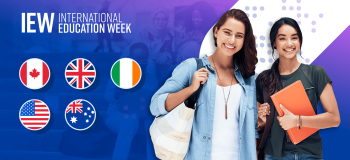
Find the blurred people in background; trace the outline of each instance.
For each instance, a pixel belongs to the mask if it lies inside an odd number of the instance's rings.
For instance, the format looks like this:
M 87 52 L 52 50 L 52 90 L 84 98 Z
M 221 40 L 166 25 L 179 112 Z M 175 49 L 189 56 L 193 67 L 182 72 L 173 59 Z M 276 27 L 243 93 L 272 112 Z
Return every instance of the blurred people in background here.
M 169 13 L 166 8 L 161 6 L 156 6 L 152 11 L 149 22 L 150 23 L 140 26 L 138 30 L 137 35 L 132 41 L 132 45 L 134 43 L 141 42 L 147 45 L 149 49 L 149 58 L 155 62 L 158 82 L 162 85 L 165 81 L 170 75 L 172 70 L 172 56 L 171 54 L 173 50 L 173 42 L 174 36 L 167 27 L 169 19 Z M 120 57 L 124 57 L 128 55 L 127 48 Z
M 177 33 L 176 48 L 177 53 L 176 64 L 178 64 L 186 59 L 195 57 L 199 57 L 199 53 L 201 44 L 206 34 L 209 30 L 216 22 L 216 13 L 211 5 L 204 1 L 199 1 L 190 6 L 187 12 L 188 16 L 184 17 L 186 18 L 183 31 L 179 33 Z
M 98 38 L 98 42 L 99 44 L 94 51 L 95 52 L 99 52 L 101 49 L 104 53 L 104 39 L 106 39 L 107 44 L 109 52 L 114 52 L 111 45 L 111 40 L 110 33 L 107 32 L 107 27 L 106 22 L 104 22 L 105 28 L 105 32 L 103 33 L 97 33 Z M 99 12 L 100 13 L 109 13 L 108 7 L 109 7 L 110 2 L 106 0 L 102 4 L 103 7 L 102 8 Z M 102 21 L 101 23 L 103 23 Z
M 152 142 L 149 133 L 149 128 L 154 118 L 149 111 L 151 96 L 155 93 L 158 88 L 158 83 L 156 77 L 149 73 L 148 64 L 149 66 L 149 55 L 150 53 L 147 46 L 143 43 L 136 43 L 131 45 L 128 57 L 134 59 L 140 65 L 142 72 L 142 78 L 144 82 L 139 82 L 140 88 L 136 91 L 126 91 L 117 87 L 110 78 L 105 93 L 105 98 L 109 103 L 106 122 L 107 127 L 116 135 L 118 135 L 113 155 L 113 160 L 127 160 L 132 142 L 140 126 L 146 132 L 147 160 L 151 160 L 156 159 Z

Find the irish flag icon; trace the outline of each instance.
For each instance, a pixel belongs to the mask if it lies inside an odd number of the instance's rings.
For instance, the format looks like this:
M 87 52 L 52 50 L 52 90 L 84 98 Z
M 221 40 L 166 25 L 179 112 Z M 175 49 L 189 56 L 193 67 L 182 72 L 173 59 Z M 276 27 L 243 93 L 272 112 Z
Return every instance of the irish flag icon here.
M 24 62 L 21 67 L 19 73 L 20 79 L 23 85 L 30 89 L 39 89 L 45 86 L 48 82 L 50 78 L 50 70 L 48 66 L 43 60 L 35 58 L 31 58 Z
M 111 73 L 111 78 L 115 85 L 116 85 L 120 88 L 125 89 L 129 89 L 134 87 L 138 84 L 141 79 L 142 73 L 140 65 L 134 60 L 129 58 L 122 58 L 115 62 L 112 67 L 111 70 L 110 75 Z

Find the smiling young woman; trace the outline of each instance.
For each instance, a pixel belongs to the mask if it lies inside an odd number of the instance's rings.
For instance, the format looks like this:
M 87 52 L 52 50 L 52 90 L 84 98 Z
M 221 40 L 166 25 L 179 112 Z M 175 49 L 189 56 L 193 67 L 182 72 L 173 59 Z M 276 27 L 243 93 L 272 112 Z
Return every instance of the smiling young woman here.
M 264 160 L 278 160 L 280 159 L 287 160 L 296 158 L 305 160 L 314 159 L 322 160 L 322 140 L 318 131 L 299 143 L 295 145 L 290 141 L 289 137 L 286 133 L 286 130 L 299 126 L 321 129 L 340 126 L 340 117 L 337 102 L 331 85 L 332 81 L 323 67 L 315 65 L 308 65 L 300 63 L 297 59 L 297 55 L 301 49 L 303 39 L 301 31 L 296 21 L 290 18 L 281 18 L 271 27 L 270 38 L 274 55 L 274 49 L 278 50 L 279 58 L 275 62 L 270 69 L 263 72 L 256 78 L 257 101 L 257 105 L 259 109 L 259 118 L 263 118 L 267 115 L 265 128 L 270 128 L 263 131 L 261 142 L 258 148 L 263 150 L 265 153 Z M 316 114 L 317 112 L 317 105 L 320 99 L 325 112 L 314 116 L 305 116 L 295 115 L 290 112 L 280 117 L 270 100 L 265 100 L 271 98 L 266 98 L 298 80 L 301 81 Z
M 214 53 L 209 56 L 205 55 L 201 59 L 205 68 L 197 69 L 196 59 L 192 58 L 186 60 L 176 67 L 172 75 L 158 91 L 153 95 L 150 108 L 153 115 L 157 116 L 166 114 L 183 102 L 203 84 L 197 103 L 193 121 L 192 132 L 189 147 L 186 155 L 185 160 L 230 160 L 234 159 L 249 160 L 256 160 L 256 138 L 258 138 L 257 127 L 257 104 L 255 98 L 255 66 L 257 62 L 257 52 L 255 46 L 255 39 L 251 25 L 246 13 L 237 9 L 231 9 L 222 15 L 213 28 L 215 45 L 217 47 Z

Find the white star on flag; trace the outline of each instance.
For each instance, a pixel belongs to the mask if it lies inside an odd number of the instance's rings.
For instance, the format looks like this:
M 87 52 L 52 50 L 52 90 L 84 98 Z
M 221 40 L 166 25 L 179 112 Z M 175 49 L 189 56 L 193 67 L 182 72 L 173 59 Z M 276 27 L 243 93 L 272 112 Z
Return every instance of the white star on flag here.
M 72 116 L 70 121 L 72 121 L 72 123 L 76 123 L 76 121 L 78 121 L 76 117 L 73 116 L 73 118 Z

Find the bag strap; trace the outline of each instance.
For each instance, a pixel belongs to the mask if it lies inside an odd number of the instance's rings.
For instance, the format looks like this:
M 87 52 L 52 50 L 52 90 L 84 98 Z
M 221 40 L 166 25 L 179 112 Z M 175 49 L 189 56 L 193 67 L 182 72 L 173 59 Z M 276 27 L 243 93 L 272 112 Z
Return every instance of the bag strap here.
M 266 115 L 266 121 L 265 128 L 262 134 L 262 137 L 260 137 L 260 142 L 258 146 L 258 150 L 263 149 L 265 146 L 265 144 L 271 130 L 272 125 L 274 120 L 275 114 L 275 107 L 271 99 L 268 95 L 268 88 L 266 87 L 264 87 L 263 90 L 264 103 L 268 103 L 270 106 L 270 114 L 268 115 Z
M 300 67 L 303 73 L 307 78 L 312 86 L 313 87 L 314 87 L 311 76 L 309 68 L 305 65 L 303 64 L 302 63 Z
M 187 106 L 189 108 L 195 109 L 195 104 L 197 101 L 199 97 L 199 95 L 203 87 L 203 84 L 200 84 L 200 87 L 190 96 L 184 101 L 185 106 Z M 195 58 L 197 65 L 197 70 L 204 67 L 203 65 L 203 61 L 199 58 Z
M 266 121 L 265 128 L 260 138 L 260 142 L 257 149 L 260 150 L 260 149 L 264 149 L 266 141 L 270 133 L 272 125 L 274 120 L 275 114 L 275 108 L 274 104 L 272 100 L 269 96 L 267 87 L 263 87 L 263 93 L 264 103 L 268 103 L 270 106 L 270 114 L 268 115 L 266 115 Z M 276 72 L 275 73 L 280 90 L 281 90 L 283 86 L 281 81 L 280 78 L 279 72 L 277 68 L 277 66 L 279 62 L 279 60 L 276 60 L 274 64 L 273 64 L 271 68 L 272 72 Z

